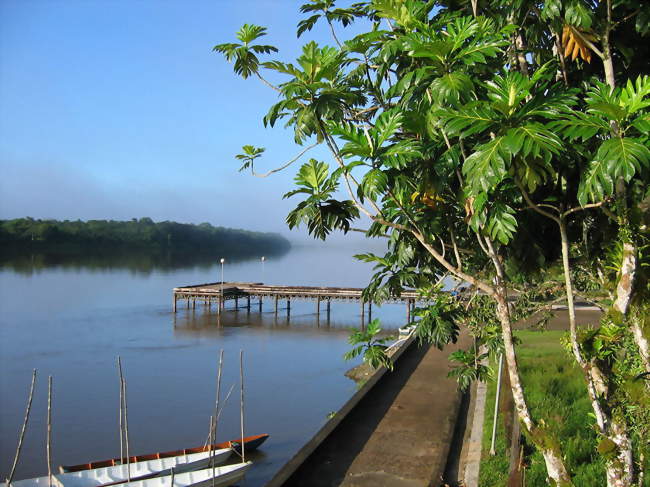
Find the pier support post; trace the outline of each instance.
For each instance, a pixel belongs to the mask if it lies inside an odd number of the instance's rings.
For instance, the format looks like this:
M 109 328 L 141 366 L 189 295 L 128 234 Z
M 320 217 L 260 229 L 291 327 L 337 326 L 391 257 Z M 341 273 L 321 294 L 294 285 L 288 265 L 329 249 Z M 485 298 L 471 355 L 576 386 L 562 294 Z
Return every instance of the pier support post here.
M 276 294 L 275 298 L 274 309 L 276 315 L 277 315 L 278 309 L 278 302 L 279 298 Z
M 234 299 L 235 301 L 235 310 L 239 309 L 238 308 L 238 298 L 236 295 Z
M 319 297 L 317 297 L 316 304 L 316 315 L 319 316 L 320 314 L 320 304 L 321 298 Z
M 176 293 L 173 293 L 173 312 L 176 313 L 177 311 L 177 297 Z
M 287 315 L 291 314 L 290 313 L 291 306 L 290 299 L 291 298 L 287 298 Z
M 190 299 L 191 298 L 187 297 L 186 302 L 186 308 L 189 309 L 190 307 Z
M 250 296 L 247 296 L 247 310 L 250 311 Z
M 328 299 L 327 302 L 327 319 L 329 323 L 330 318 L 331 300 L 332 299 Z
M 369 302 L 368 305 L 368 320 L 369 322 L 372 321 L 372 302 Z
M 260 296 L 259 299 L 259 310 L 260 314 L 262 312 L 263 300 L 262 296 Z
M 407 324 L 410 323 L 411 319 L 411 301 L 409 300 L 407 300 L 407 311 L 406 318 Z
M 195 309 L 196 305 L 196 298 L 192 299 L 192 309 Z

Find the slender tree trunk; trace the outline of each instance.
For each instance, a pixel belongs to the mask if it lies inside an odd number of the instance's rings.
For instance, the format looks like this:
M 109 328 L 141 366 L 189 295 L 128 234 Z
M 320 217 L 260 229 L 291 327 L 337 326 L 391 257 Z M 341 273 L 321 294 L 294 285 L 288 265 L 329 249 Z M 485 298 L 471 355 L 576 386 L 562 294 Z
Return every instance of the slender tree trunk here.
M 607 12 L 607 20 L 602 38 L 603 56 L 603 62 L 606 82 L 611 88 L 615 88 L 615 79 L 613 62 L 611 53 L 611 49 L 609 36 L 613 26 L 612 17 L 612 4 L 611 0 L 607 0 L 606 4 Z
M 640 355 L 644 365 L 646 372 L 650 373 L 650 347 L 647 336 L 644 331 L 646 327 L 646 320 L 648 320 L 650 309 L 646 306 L 641 305 L 639 308 L 633 305 L 629 314 L 629 320 L 633 335 L 639 349 Z
M 623 245 L 623 256 L 616 291 L 616 297 L 613 307 L 617 311 L 626 316 L 631 299 L 637 262 L 637 249 L 633 242 L 627 240 Z M 607 23 L 602 40 L 603 52 L 603 62 L 606 82 L 610 87 L 615 88 L 615 77 L 609 35 L 613 26 L 612 17 L 612 0 L 607 0 Z M 648 338 L 645 334 L 637 318 L 632 317 L 631 322 L 632 333 L 647 372 L 650 372 L 650 346 Z M 617 183 L 616 193 L 620 203 L 625 206 L 621 218 L 627 220 L 625 194 L 625 182 L 621 178 Z M 612 128 L 617 132 L 617 127 Z M 626 220 L 621 224 L 627 224 Z
M 572 351 L 577 363 L 583 371 L 587 386 L 588 392 L 596 418 L 597 424 L 601 434 L 616 445 L 617 451 L 615 458 L 606 461 L 606 474 L 608 487 L 628 487 L 632 485 L 634 469 L 632 447 L 626 423 L 613 418 L 608 408 L 602 406 L 599 400 L 607 401 L 609 393 L 609 385 L 602 371 L 595 360 L 585 360 L 578 345 L 577 336 L 575 305 L 573 297 L 573 286 L 570 273 L 569 254 L 569 245 L 565 219 L 560 219 L 558 223 L 560 228 L 562 257 L 569 317 L 570 338 Z
M 516 52 L 520 70 L 523 75 L 526 76 L 529 74 L 529 66 L 525 56 L 525 43 L 523 35 L 521 31 L 518 31 L 515 37 Z
M 623 252 L 620 270 L 619 274 L 619 278 L 616 289 L 616 298 L 612 308 L 624 315 L 626 314 L 631 300 L 637 263 L 636 248 L 630 241 L 623 243 Z
M 571 480 L 559 450 L 559 445 L 555 447 L 549 445 L 554 444 L 541 429 L 534 423 L 525 400 L 523 389 L 520 378 L 518 365 L 513 340 L 511 322 L 506 299 L 501 291 L 497 291 L 497 314 L 500 321 L 504 343 L 504 353 L 514 402 L 518 417 L 533 441 L 544 457 L 548 476 L 556 486 L 572 486 Z
M 501 263 L 490 240 L 486 238 L 488 245 L 489 252 L 497 273 L 497 279 L 496 292 L 494 296 L 497 306 L 497 315 L 500 321 L 504 346 L 504 353 L 514 402 L 518 417 L 535 445 L 542 454 L 544 458 L 548 475 L 554 485 L 563 487 L 573 485 L 560 451 L 559 443 L 552 441 L 548 434 L 535 424 L 526 403 L 523 388 L 521 382 L 512 333 L 512 327 L 507 300 L 507 291 L 504 285 L 505 274 Z

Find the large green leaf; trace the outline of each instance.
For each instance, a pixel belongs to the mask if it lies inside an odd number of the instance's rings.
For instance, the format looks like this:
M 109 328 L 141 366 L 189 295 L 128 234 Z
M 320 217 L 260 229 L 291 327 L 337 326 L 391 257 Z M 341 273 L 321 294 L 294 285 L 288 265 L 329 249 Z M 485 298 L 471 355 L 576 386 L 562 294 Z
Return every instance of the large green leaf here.
M 462 99 L 466 99 L 471 93 L 474 86 L 470 77 L 464 73 L 460 72 L 451 72 L 435 78 L 429 86 L 435 100 L 442 104 L 456 104 Z
M 478 147 L 475 152 L 466 159 L 463 165 L 462 172 L 466 179 L 466 184 L 470 195 L 475 195 L 482 192 L 487 194 L 499 183 L 503 180 L 506 175 L 511 158 L 511 153 L 508 148 L 505 137 L 497 137 L 489 142 Z
M 578 201 L 583 206 L 590 202 L 599 201 L 612 194 L 614 189 L 614 182 L 612 177 L 606 169 L 606 165 L 603 161 L 593 160 L 589 165 L 580 182 L 578 193 Z
M 324 162 L 312 159 L 307 163 L 302 165 L 295 179 L 296 184 L 300 186 L 306 186 L 316 191 L 320 189 L 321 185 L 327 180 L 329 173 L 329 166 Z
M 614 137 L 603 142 L 597 152 L 596 156 L 589 166 L 580 184 L 578 195 L 578 199 L 581 205 L 585 205 L 588 201 L 597 202 L 612 194 L 614 190 L 614 183 L 617 179 L 621 178 L 628 182 L 644 167 L 650 166 L 650 151 L 643 139 Z
M 372 169 L 365 174 L 359 187 L 359 197 L 368 197 L 372 199 L 376 199 L 380 195 L 386 190 L 388 183 L 388 178 L 385 172 L 378 169 Z
M 596 155 L 596 159 L 603 161 L 607 170 L 614 179 L 622 178 L 627 182 L 632 178 L 637 171 L 640 171 L 642 166 L 648 166 L 650 163 L 650 149 L 645 145 L 641 139 L 615 137 L 602 143 Z
M 610 132 L 611 128 L 608 122 L 600 117 L 575 110 L 565 116 L 567 118 L 560 119 L 551 123 L 550 126 L 554 131 L 571 140 L 580 139 L 584 142 L 599 134 L 606 134 Z
M 375 123 L 375 128 L 371 131 L 375 144 L 375 149 L 380 147 L 390 138 L 394 135 L 401 126 L 403 117 L 400 110 L 393 109 L 382 113 L 377 119 Z
M 438 118 L 443 121 L 445 129 L 448 135 L 455 136 L 468 137 L 475 134 L 486 131 L 496 124 L 499 120 L 498 114 L 489 107 L 485 105 L 470 104 L 463 107 L 459 111 L 445 110 L 434 110 L 432 114 L 432 119 Z
M 487 219 L 486 230 L 491 238 L 500 242 L 505 245 L 512 239 L 517 227 L 517 221 L 514 215 L 514 210 L 509 206 L 500 202 L 496 202 L 489 210 Z
M 628 115 L 632 115 L 638 111 L 650 106 L 650 100 L 647 95 L 650 95 L 650 76 L 647 75 L 643 76 L 639 76 L 634 84 L 632 80 L 628 80 L 626 86 L 621 90 L 619 99 L 621 104 L 625 109 Z

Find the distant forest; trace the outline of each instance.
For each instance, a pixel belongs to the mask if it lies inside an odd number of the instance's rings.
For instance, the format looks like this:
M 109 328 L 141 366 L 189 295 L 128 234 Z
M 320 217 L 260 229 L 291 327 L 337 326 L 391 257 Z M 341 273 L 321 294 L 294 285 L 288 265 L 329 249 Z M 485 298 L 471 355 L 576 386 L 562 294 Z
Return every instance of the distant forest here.
M 288 240 L 277 234 L 256 232 L 212 226 L 209 222 L 196 225 L 166 221 L 157 223 L 148 218 L 133 219 L 128 221 L 99 220 L 75 221 L 37 220 L 30 217 L 10 220 L 0 220 L 0 248 L 5 258 L 27 254 L 74 255 L 100 254 L 104 256 L 121 255 L 130 252 L 169 256 L 184 260 L 189 256 L 205 257 L 245 257 L 278 255 L 286 252 L 290 247 Z

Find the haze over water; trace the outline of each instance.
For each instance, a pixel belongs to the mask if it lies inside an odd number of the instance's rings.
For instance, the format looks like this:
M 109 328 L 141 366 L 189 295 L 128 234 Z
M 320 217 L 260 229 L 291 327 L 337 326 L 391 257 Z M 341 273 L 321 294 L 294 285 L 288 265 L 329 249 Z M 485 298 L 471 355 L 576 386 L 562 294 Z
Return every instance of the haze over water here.
M 357 388 L 343 373 L 355 364 L 343 360 L 350 328 L 360 325 L 360 304 L 333 302 L 328 323 L 324 304 L 317 322 L 314 302 L 292 301 L 289 321 L 283 304 L 276 318 L 271 301 L 265 302 L 262 315 L 254 299 L 250 311 L 229 309 L 219 318 L 213 306 L 211 314 L 201 305 L 188 310 L 181 301 L 176 316 L 171 311 L 172 287 L 220 280 L 221 266 L 216 264 L 169 270 L 154 268 L 145 272 L 126 268 L 46 268 L 28 272 L 5 267 L 0 270 L 0 475 L 4 477 L 9 473 L 24 412 L 33 367 L 38 369 L 37 385 L 30 422 L 16 479 L 48 474 L 45 459 L 47 375 L 54 376 L 53 437 L 53 465 L 80 463 L 119 456 L 118 410 L 119 398 L 116 357 L 121 355 L 127 381 L 131 455 L 199 446 L 205 442 L 214 401 L 219 349 L 226 353 L 221 399 L 235 385 L 219 423 L 218 442 L 233 438 L 239 435 L 239 351 L 244 349 L 246 434 L 270 433 L 271 437 L 251 459 L 256 463 L 247 476 L 246 486 L 263 485 L 325 422 L 329 412 L 337 410 Z M 366 286 L 372 268 L 353 259 L 352 255 L 365 249 L 322 246 L 297 247 L 280 258 L 225 263 L 224 279 L 294 285 Z M 373 307 L 373 317 L 380 317 L 385 328 L 397 328 L 404 320 L 403 306 Z

